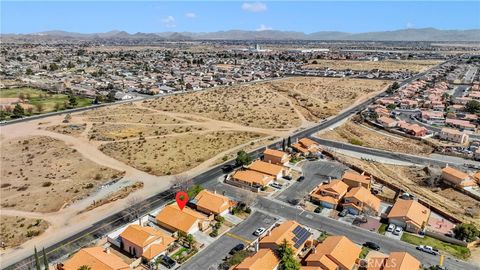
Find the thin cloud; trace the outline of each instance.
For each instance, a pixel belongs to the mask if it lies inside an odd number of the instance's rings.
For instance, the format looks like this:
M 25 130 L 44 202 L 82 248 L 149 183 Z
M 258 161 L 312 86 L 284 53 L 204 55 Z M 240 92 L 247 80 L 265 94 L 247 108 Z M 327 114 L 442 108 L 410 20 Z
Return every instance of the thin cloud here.
M 170 28 L 176 27 L 176 22 L 174 17 L 172 16 L 168 16 L 162 20 L 163 23 L 165 27 Z
M 193 19 L 197 17 L 196 13 L 190 12 L 189 12 L 185 14 L 186 17 L 190 19 Z
M 267 26 L 263 24 L 261 24 L 259 28 L 256 29 L 256 31 L 261 31 L 272 30 L 272 28 Z
M 253 2 L 255 3 L 247 2 L 246 2 L 241 5 L 242 10 L 250 12 L 263 12 L 267 10 L 267 5 L 263 3 L 259 2 Z

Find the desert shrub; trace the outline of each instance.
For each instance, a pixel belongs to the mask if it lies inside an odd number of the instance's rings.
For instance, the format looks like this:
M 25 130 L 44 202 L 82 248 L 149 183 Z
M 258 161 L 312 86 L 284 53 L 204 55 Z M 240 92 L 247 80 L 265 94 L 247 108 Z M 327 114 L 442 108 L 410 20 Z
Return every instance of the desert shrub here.
M 42 187 L 48 187 L 52 185 L 53 183 L 49 181 L 45 182 L 43 182 L 42 185 Z

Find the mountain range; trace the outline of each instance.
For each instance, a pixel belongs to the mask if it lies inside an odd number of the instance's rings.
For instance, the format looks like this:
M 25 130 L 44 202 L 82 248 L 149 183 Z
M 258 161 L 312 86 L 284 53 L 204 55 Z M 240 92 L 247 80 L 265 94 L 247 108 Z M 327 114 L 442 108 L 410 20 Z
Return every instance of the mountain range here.
M 258 31 L 236 30 L 209 32 L 202 32 L 198 33 L 188 32 L 135 33 L 131 34 L 124 31 L 113 31 L 101 33 L 93 33 L 89 34 L 60 31 L 49 31 L 27 34 L 1 34 L 2 38 L 7 38 L 15 40 L 31 41 L 38 40 L 59 40 L 63 39 L 68 40 L 149 40 L 153 41 L 170 40 L 278 40 L 320 40 L 343 41 L 459 41 L 480 42 L 480 29 L 462 30 L 441 30 L 433 28 L 419 28 L 417 29 L 406 29 L 390 31 L 356 33 L 352 33 L 333 31 L 321 31 L 308 34 L 301 32 L 272 30 Z

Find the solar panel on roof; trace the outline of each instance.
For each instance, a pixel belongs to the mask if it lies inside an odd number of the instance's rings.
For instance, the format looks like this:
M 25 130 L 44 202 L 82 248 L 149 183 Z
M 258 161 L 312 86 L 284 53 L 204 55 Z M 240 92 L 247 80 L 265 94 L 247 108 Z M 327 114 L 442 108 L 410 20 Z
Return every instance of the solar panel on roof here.
M 309 237 L 311 234 L 308 230 L 303 227 L 299 226 L 297 226 L 293 231 L 293 232 L 295 236 L 292 240 L 293 240 L 295 249 L 296 248 L 299 248 Z

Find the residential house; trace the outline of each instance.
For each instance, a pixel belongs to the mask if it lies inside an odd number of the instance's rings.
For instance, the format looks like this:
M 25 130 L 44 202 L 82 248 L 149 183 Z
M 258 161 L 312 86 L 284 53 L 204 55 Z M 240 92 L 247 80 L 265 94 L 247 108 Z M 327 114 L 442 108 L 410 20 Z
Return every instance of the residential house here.
M 160 226 L 168 230 L 173 232 L 180 231 L 187 234 L 192 234 L 198 231 L 202 231 L 208 229 L 210 221 L 213 220 L 213 216 L 207 216 L 203 214 L 186 207 L 181 210 L 176 203 L 168 205 L 159 212 L 156 217 L 156 223 Z
M 196 206 L 196 210 L 204 213 L 208 215 L 214 214 L 215 215 L 224 215 L 229 213 L 230 209 L 234 204 L 234 202 L 222 195 L 216 193 L 215 191 L 213 192 L 206 190 L 202 190 L 190 202 Z
M 271 149 L 266 149 L 263 153 L 263 161 L 274 164 L 281 165 L 282 165 L 288 162 L 290 158 L 288 154 L 282 151 Z
M 440 139 L 457 143 L 462 144 L 467 144 L 469 140 L 469 136 L 465 132 L 461 132 L 455 129 L 447 128 L 442 128 L 440 134 Z
M 410 124 L 404 121 L 398 121 L 398 127 L 403 131 L 408 134 L 418 137 L 422 137 L 426 135 L 428 131 L 425 127 L 422 127 L 417 124 Z
M 251 186 L 256 186 L 261 187 L 268 186 L 270 183 L 274 181 L 273 177 L 256 171 L 250 170 L 238 170 L 232 175 L 231 179 L 234 181 L 241 183 L 242 185 Z
M 370 176 L 367 176 L 362 173 L 363 174 L 358 174 L 357 172 L 351 171 L 345 171 L 342 177 L 342 181 L 346 184 L 347 184 L 349 188 L 352 188 L 362 186 L 368 190 L 370 190 L 372 180 Z
M 421 120 L 429 124 L 443 124 L 445 121 L 445 119 L 443 111 L 422 111 L 421 114 Z
M 121 241 L 121 246 L 124 251 L 130 254 L 135 257 L 143 257 L 146 261 L 150 261 L 165 253 L 168 247 L 173 243 L 175 239 L 173 237 L 151 227 L 144 227 L 136 224 L 128 226 L 120 235 Z
M 377 121 L 378 123 L 385 127 L 389 128 L 393 128 L 397 126 L 397 121 L 389 117 L 383 116 L 382 116 L 377 119 Z
M 308 138 L 302 138 L 297 142 L 291 145 L 292 148 L 301 153 L 305 155 L 312 154 L 316 154 L 321 152 L 321 150 L 320 145 L 316 142 Z
M 421 266 L 421 262 L 407 252 L 391 252 L 388 257 L 373 257 L 369 258 L 368 263 L 366 270 L 419 270 Z
M 431 211 L 417 201 L 413 200 L 408 200 L 398 199 L 393 206 L 390 211 L 387 217 L 390 223 L 403 227 L 407 231 L 417 233 L 423 230 L 429 219 Z
M 238 265 L 233 270 L 274 270 L 278 269 L 279 264 L 280 260 L 272 249 L 259 249 L 258 252 L 251 256 L 246 258 Z
M 321 269 L 336 270 L 350 270 L 357 269 L 357 260 L 361 252 L 361 248 L 344 236 L 329 236 L 321 243 L 316 246 L 305 260 L 306 266 L 317 266 Z
M 99 247 L 90 247 L 81 249 L 70 258 L 62 264 L 57 265 L 57 269 L 62 270 L 76 270 L 80 269 L 80 267 L 85 265 L 90 267 L 90 269 L 115 270 L 126 270 L 132 269 L 128 264 L 123 261 L 120 257 L 112 253 L 109 248 Z
M 291 220 L 287 220 L 282 223 L 268 232 L 266 236 L 262 238 L 259 242 L 259 249 L 266 248 L 274 250 L 277 250 L 285 240 L 290 244 L 295 254 L 301 251 L 307 241 L 311 238 L 312 234 L 304 227 L 295 221 Z
M 278 179 L 282 178 L 283 175 L 286 175 L 286 168 L 285 170 L 283 166 L 273 164 L 259 160 L 257 160 L 248 166 L 248 169 L 254 171 L 273 177 L 274 179 Z
M 448 166 L 442 169 L 442 179 L 447 182 L 456 186 L 461 187 L 475 186 L 477 185 L 474 180 L 472 180 L 470 176 L 466 173 L 456 169 Z
M 344 198 L 343 208 L 348 210 L 348 212 L 354 215 L 358 215 L 365 212 L 374 215 L 378 215 L 380 211 L 380 206 L 381 200 L 372 194 L 371 194 L 370 190 L 362 186 L 353 188 L 347 192 Z
M 340 202 L 343 197 L 347 192 L 349 186 L 340 180 L 336 179 L 331 181 L 328 183 L 322 183 L 315 188 L 310 194 L 310 200 L 315 203 L 317 203 L 324 207 L 329 208 L 335 209 Z
M 445 122 L 447 125 L 453 127 L 465 130 L 468 130 L 475 131 L 476 127 L 476 126 L 472 124 L 468 121 L 455 119 L 446 119 Z

